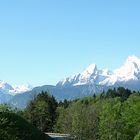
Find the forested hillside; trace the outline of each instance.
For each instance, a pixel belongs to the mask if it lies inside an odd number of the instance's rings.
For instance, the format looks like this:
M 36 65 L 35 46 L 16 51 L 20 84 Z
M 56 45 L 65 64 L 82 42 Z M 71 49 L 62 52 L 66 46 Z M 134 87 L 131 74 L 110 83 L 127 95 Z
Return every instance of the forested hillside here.
M 105 91 L 98 96 L 95 95 L 78 99 L 71 101 L 64 100 L 63 102 L 57 102 L 54 97 L 47 94 L 47 92 L 43 92 L 36 97 L 28 106 L 24 111 L 18 113 L 30 122 L 41 130 L 47 132 L 55 132 L 69 134 L 71 135 L 73 139 L 80 140 L 136 140 L 140 139 L 140 92 L 131 91 L 127 89 L 121 88 L 109 90 L 105 93 Z
M 139 140 L 140 138 L 140 94 L 138 93 L 132 92 L 123 88 L 119 88 L 116 90 L 110 90 L 106 93 L 103 93 L 99 96 L 88 97 L 74 101 L 66 108 L 64 106 L 56 108 L 59 115 L 57 119 L 57 122 L 55 126 L 55 130 L 58 132 L 63 133 L 69 133 L 74 137 L 79 140 L 133 140 Z

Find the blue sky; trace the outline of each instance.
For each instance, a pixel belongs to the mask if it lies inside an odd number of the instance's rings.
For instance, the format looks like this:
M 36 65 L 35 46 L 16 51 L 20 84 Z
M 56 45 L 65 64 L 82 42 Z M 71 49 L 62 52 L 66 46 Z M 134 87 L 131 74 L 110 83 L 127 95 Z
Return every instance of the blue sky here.
M 122 65 L 125 60 L 128 56 L 133 54 L 140 58 L 140 0 L 19 0 L 6 0 L 4 1 L 0 1 L 0 62 L 1 66 L 0 71 L 0 79 L 4 80 L 12 84 L 20 84 L 29 83 L 34 86 L 48 84 L 54 84 L 59 80 L 66 76 L 72 75 L 81 71 L 91 63 L 96 63 L 99 68 L 106 68 L 115 69 Z

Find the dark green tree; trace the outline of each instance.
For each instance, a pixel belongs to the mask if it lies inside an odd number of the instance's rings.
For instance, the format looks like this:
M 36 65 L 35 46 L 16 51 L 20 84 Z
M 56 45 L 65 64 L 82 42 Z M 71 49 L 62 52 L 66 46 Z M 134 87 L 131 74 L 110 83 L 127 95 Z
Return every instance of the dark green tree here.
M 53 125 L 54 125 L 56 120 L 56 116 L 57 102 L 53 96 L 50 96 L 47 92 L 43 92 L 39 94 L 30 102 L 25 111 L 26 115 L 26 117 L 33 125 L 37 127 L 41 130 L 47 132 L 52 132 L 53 130 Z

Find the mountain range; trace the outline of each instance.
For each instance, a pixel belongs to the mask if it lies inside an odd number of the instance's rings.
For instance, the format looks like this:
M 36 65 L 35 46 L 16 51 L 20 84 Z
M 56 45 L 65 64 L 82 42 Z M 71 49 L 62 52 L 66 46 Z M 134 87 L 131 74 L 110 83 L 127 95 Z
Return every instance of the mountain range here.
M 88 66 L 85 70 L 78 74 L 65 78 L 57 83 L 55 86 L 50 85 L 46 85 L 38 87 L 31 88 L 30 86 L 20 86 L 14 87 L 7 83 L 2 81 L 0 81 L 0 103 L 8 103 L 13 106 L 19 108 L 25 108 L 29 101 L 42 91 L 47 91 L 54 96 L 57 100 L 72 99 L 73 99 L 100 93 L 104 90 L 105 91 L 111 88 L 123 87 L 132 90 L 140 91 L 140 59 L 135 56 L 129 56 L 121 67 L 115 70 L 102 69 L 98 69 L 97 65 L 96 64 L 92 64 Z

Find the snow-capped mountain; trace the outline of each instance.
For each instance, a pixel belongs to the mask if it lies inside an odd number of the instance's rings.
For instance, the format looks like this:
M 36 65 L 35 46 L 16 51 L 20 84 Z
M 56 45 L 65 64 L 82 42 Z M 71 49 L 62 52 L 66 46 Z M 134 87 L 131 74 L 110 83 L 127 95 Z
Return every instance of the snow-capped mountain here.
M 97 68 L 98 67 L 94 64 L 89 65 L 84 71 L 71 77 L 66 78 L 63 80 L 59 82 L 58 82 L 57 86 L 66 87 L 81 85 L 89 85 L 108 86 L 124 86 L 130 89 L 132 84 L 132 89 L 136 90 L 138 89 L 137 84 L 139 84 L 140 82 L 140 59 L 135 56 L 129 56 L 124 64 L 120 68 L 113 71 L 106 69 L 101 70 Z M 129 84 L 131 83 L 131 85 Z M 135 88 L 134 86 L 135 84 Z
M 123 86 L 131 89 L 138 90 L 140 89 L 139 85 L 140 83 L 140 59 L 139 59 L 135 56 L 129 56 L 123 65 L 118 69 L 113 71 L 112 75 L 111 75 L 103 81 L 102 80 L 101 85 L 112 86 Z M 134 86 L 135 84 L 135 88 Z
M 104 80 L 112 75 L 112 72 L 106 69 L 102 70 L 98 70 L 97 66 L 94 64 L 89 65 L 83 72 L 82 72 L 78 74 L 71 77 L 66 78 L 63 80 L 59 82 L 58 82 L 57 86 L 65 86 L 63 87 L 70 86 L 84 85 L 91 84 L 100 85 L 100 82 Z
M 0 89 L 6 91 L 13 90 L 13 87 L 9 84 L 5 82 L 0 80 Z
M 32 90 L 32 88 L 30 86 L 26 85 L 16 86 L 12 86 L 9 84 L 1 80 L 0 81 L 0 103 L 4 103 L 10 100 L 11 98 L 12 100 L 12 97 L 18 94 L 21 94 L 28 91 Z
M 33 89 L 31 85 L 21 85 L 17 86 L 13 86 L 13 90 L 8 91 L 11 93 L 12 93 L 12 95 L 20 94 L 25 92 L 30 91 Z
M 32 87 L 29 85 L 25 85 L 13 86 L 1 80 L 0 81 L 0 91 L 4 92 L 6 94 L 14 95 L 22 93 L 28 91 L 32 90 Z

